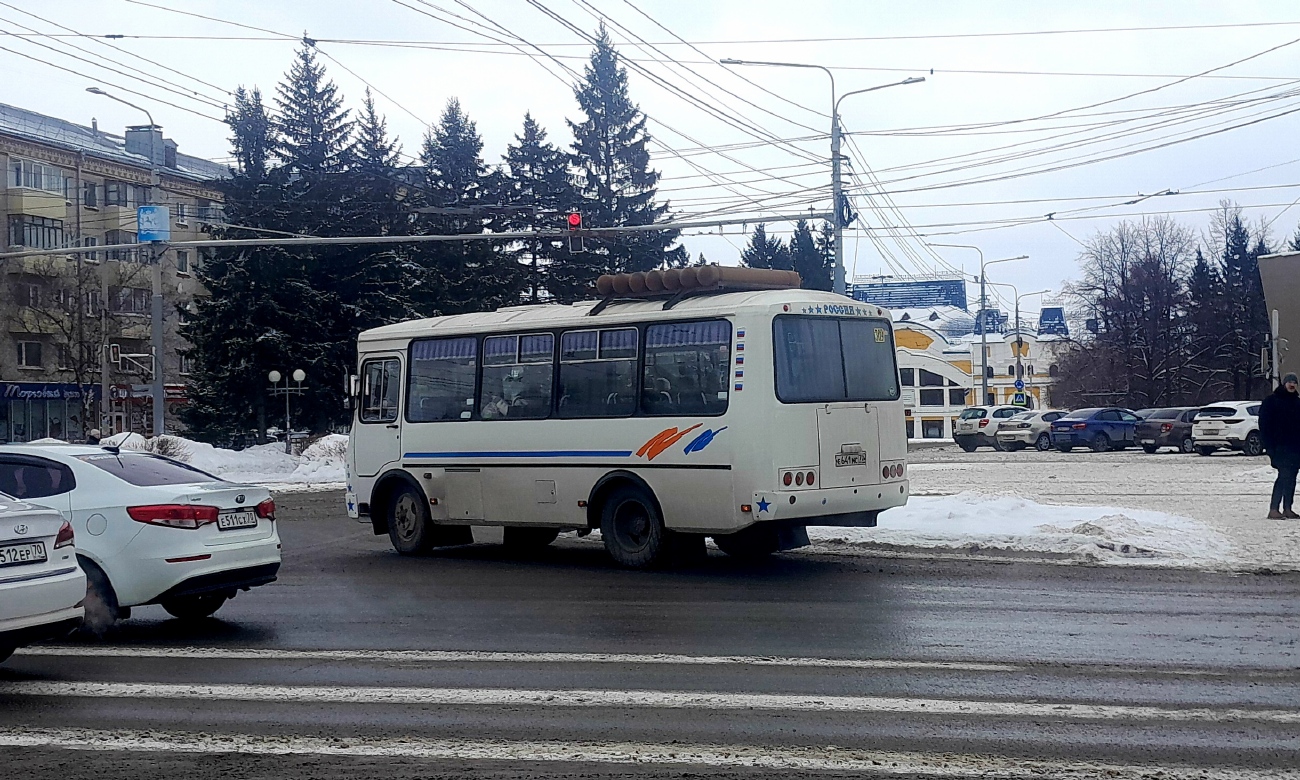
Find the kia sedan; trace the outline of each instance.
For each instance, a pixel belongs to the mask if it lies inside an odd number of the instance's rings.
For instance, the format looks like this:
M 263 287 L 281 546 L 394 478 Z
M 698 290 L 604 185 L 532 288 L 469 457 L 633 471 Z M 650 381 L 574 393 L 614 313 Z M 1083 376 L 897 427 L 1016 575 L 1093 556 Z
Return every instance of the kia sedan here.
M 228 482 L 184 463 L 148 453 L 85 445 L 4 445 L 0 447 L 0 490 L 55 509 L 70 521 L 79 543 L 76 553 L 87 579 L 86 627 L 97 633 L 117 619 L 128 617 L 133 606 L 157 604 L 177 618 L 192 619 L 210 616 L 238 592 L 275 581 L 281 560 L 281 545 L 274 519 L 275 505 L 265 488 Z
M 81 623 L 83 615 L 82 603 L 86 595 L 86 579 L 77 562 L 72 526 L 56 511 L 21 501 L 9 495 L 0 494 L 0 662 L 6 660 L 18 647 L 35 642 L 65 636 Z

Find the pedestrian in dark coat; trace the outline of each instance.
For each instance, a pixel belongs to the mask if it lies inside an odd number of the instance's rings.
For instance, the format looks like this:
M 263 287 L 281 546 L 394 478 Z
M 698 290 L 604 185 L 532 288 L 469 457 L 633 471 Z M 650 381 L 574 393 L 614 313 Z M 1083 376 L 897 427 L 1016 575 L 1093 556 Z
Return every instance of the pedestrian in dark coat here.
M 1300 383 L 1300 378 L 1294 373 L 1287 373 L 1280 386 L 1262 403 L 1259 419 L 1260 434 L 1273 466 L 1278 472 L 1272 492 L 1269 519 L 1300 519 L 1300 515 L 1292 511 L 1300 463 Z

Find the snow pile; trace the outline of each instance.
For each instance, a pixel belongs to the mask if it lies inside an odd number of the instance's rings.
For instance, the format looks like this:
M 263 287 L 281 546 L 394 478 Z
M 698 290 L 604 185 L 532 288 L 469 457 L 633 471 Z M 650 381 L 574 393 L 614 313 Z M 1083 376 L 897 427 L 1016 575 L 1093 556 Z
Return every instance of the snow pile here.
M 1225 535 L 1198 521 L 1162 512 L 1100 506 L 1065 506 L 1041 504 L 1018 496 L 995 496 L 967 492 L 949 496 L 912 496 L 906 506 L 882 512 L 878 528 L 808 528 L 813 543 L 830 551 L 840 547 L 907 553 L 923 550 L 963 554 L 1008 554 L 1025 558 L 1063 558 L 1080 562 L 1206 568 L 1232 568 L 1240 562 L 1234 546 Z
M 318 487 L 341 487 L 346 479 L 345 460 L 348 436 L 335 434 L 327 435 L 309 445 L 301 456 L 286 454 L 282 442 L 258 445 L 239 451 L 225 449 L 175 436 L 163 436 L 161 447 L 158 439 L 148 439 L 135 433 L 125 433 L 106 438 L 101 443 L 129 449 L 156 452 L 188 463 L 206 472 L 230 481 L 276 486 L 295 485 Z

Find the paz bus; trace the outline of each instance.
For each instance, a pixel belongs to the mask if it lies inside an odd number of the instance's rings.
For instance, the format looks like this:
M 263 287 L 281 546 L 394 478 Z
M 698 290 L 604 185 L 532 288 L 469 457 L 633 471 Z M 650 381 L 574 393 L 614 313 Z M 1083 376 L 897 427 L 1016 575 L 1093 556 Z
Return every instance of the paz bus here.
M 650 567 L 682 552 L 703 554 L 706 535 L 728 555 L 753 558 L 808 544 L 807 526 L 875 526 L 880 512 L 907 502 L 906 433 L 889 312 L 833 294 L 800 289 L 794 272 L 707 266 L 600 277 L 598 301 L 506 307 L 496 311 L 421 319 L 366 330 L 358 338 L 358 373 L 348 382 L 354 417 L 348 452 L 347 511 L 406 555 L 426 554 L 432 547 L 471 543 L 473 526 L 502 526 L 504 544 L 520 549 L 547 546 L 563 531 L 598 532 L 609 554 L 624 567 Z

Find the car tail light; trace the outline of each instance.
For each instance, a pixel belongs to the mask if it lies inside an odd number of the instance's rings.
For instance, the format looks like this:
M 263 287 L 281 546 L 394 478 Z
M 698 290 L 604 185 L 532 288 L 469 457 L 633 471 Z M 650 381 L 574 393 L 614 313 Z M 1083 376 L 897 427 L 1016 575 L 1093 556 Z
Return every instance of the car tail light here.
M 275 508 L 274 499 L 268 498 L 257 505 L 255 510 L 258 517 L 274 520 Z
M 1161 432 L 1167 433 L 1171 431 L 1174 426 L 1170 423 L 1165 423 L 1161 425 Z
M 54 549 L 58 549 L 74 545 L 74 533 L 72 527 L 69 522 L 64 521 L 57 534 L 54 545 Z
M 806 484 L 811 487 L 814 483 L 816 478 L 815 473 L 811 471 L 807 473 L 806 480 Z
M 981 419 L 979 422 L 979 427 L 982 428 L 987 427 L 990 421 L 987 419 Z
M 792 472 L 785 472 L 782 479 L 783 484 L 788 487 L 792 484 L 793 480 L 793 476 Z
M 1225 419 L 1220 422 L 1226 425 L 1237 424 L 1243 421 L 1239 419 Z
M 1071 426 L 1074 430 L 1083 430 L 1087 427 L 1086 423 L 1076 423 Z
M 218 508 L 214 506 L 164 504 L 158 505 L 135 506 L 127 508 L 128 515 L 135 521 L 160 526 L 185 529 L 196 529 L 204 525 L 217 522 Z
M 797 472 L 794 479 L 796 486 L 802 486 L 804 483 L 804 472 Z

